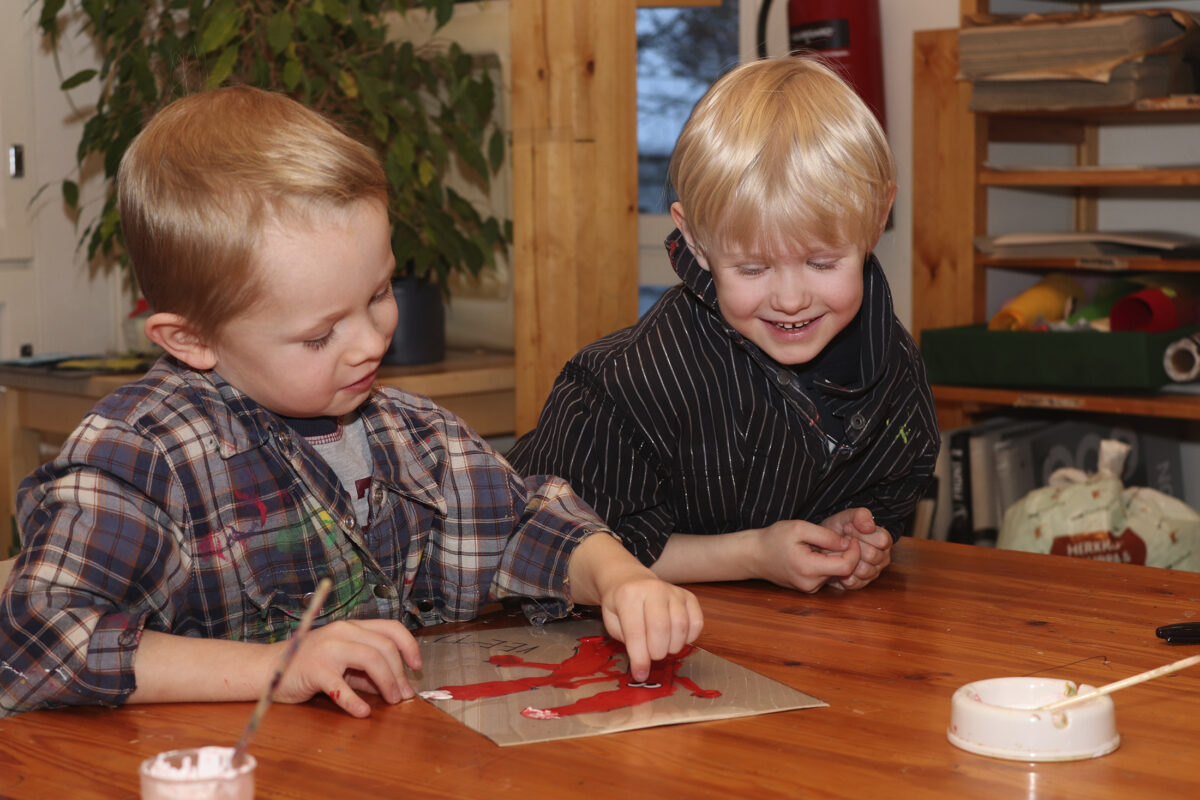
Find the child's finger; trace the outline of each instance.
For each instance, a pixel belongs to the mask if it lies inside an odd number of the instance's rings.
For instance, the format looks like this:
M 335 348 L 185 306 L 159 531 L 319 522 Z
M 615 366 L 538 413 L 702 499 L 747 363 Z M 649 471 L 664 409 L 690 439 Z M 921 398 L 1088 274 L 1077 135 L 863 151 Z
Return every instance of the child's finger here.
M 636 681 L 643 681 L 648 677 L 651 660 L 647 646 L 646 638 L 645 621 L 640 608 L 636 614 L 628 615 L 622 618 L 621 629 L 628 659 L 631 676 Z M 634 615 L 638 619 L 630 619 Z
M 831 550 L 819 548 L 814 548 L 809 557 L 816 560 L 819 564 L 817 568 L 821 574 L 844 577 L 850 575 L 861 559 L 862 553 L 861 546 L 857 539 L 843 539 L 845 546 L 842 550 Z
M 699 635 L 703 626 L 703 618 L 698 601 L 689 591 L 679 603 L 673 603 L 673 616 L 672 635 L 668 650 L 669 653 L 676 653 L 695 640 Z
M 335 677 L 325 690 L 325 694 L 347 713 L 357 718 L 364 718 L 370 715 L 371 711 L 370 705 L 356 694 L 347 681 L 340 677 Z
M 345 667 L 360 670 L 377 688 L 380 695 L 389 703 L 395 703 L 413 697 L 415 693 L 409 682 L 399 655 L 391 639 L 377 634 L 365 632 L 369 634 L 358 640 L 345 642 L 340 645 L 341 655 Z
M 386 647 L 382 641 L 377 643 L 381 650 L 387 654 L 395 653 L 394 668 L 396 672 L 403 672 L 401 661 L 412 669 L 420 669 L 422 665 L 418 644 L 411 632 L 400 623 L 394 620 L 378 619 L 368 619 L 351 622 L 355 627 L 386 640 L 391 645 Z M 366 640 L 363 636 L 358 636 L 360 640 Z
M 852 537 L 841 534 L 825 527 L 803 523 L 798 530 L 798 536 L 797 540 L 812 547 L 828 552 L 843 553 L 847 551 L 851 542 L 858 541 Z

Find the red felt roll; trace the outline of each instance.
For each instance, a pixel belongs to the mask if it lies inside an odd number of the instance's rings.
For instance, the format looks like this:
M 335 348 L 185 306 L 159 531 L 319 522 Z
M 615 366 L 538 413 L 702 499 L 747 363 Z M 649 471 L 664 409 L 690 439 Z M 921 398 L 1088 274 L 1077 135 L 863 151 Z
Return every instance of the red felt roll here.
M 1171 330 L 1185 324 L 1190 324 L 1195 320 L 1194 299 L 1190 293 L 1156 287 L 1149 287 L 1123 297 L 1113 305 L 1110 315 L 1110 328 L 1114 331 L 1162 332 Z

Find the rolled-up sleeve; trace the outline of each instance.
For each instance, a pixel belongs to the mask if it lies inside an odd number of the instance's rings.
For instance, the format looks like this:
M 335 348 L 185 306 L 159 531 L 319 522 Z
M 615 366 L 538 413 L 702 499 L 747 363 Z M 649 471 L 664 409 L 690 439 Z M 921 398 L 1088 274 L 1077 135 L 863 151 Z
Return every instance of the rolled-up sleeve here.
M 136 689 L 133 666 L 141 631 L 153 609 L 160 614 L 183 581 L 181 562 L 172 538 L 161 526 L 170 524 L 131 482 L 146 480 L 145 467 L 154 459 L 138 437 L 114 435 L 112 431 L 96 430 L 72 441 L 69 449 L 26 479 L 19 490 L 18 515 L 26 543 L 0 602 L 0 652 L 4 652 L 0 676 L 0 711 L 5 713 L 63 705 L 94 704 L 119 705 Z

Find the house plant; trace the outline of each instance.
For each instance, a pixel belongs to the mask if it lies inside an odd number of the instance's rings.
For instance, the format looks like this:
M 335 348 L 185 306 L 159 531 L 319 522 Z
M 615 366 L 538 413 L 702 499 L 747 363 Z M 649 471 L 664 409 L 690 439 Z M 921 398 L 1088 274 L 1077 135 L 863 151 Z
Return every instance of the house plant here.
M 113 177 L 128 144 L 156 111 L 181 95 L 237 82 L 285 92 L 330 117 L 351 134 L 377 147 L 391 185 L 389 208 L 399 296 L 411 289 L 428 293 L 417 300 L 419 309 L 439 311 L 453 272 L 474 276 L 492 264 L 511 238 L 510 224 L 478 209 L 444 180 L 452 170 L 485 189 L 504 161 L 505 135 L 493 122 L 496 94 L 489 75 L 455 44 L 402 42 L 389 34 L 389 21 L 417 8 L 434 15 L 439 30 L 453 15 L 454 0 L 59 0 L 41 0 L 39 26 L 56 52 L 64 36 L 79 28 L 91 41 L 101 61 L 97 69 L 84 69 L 62 80 L 64 92 L 93 82 L 100 88 L 96 104 L 80 112 L 85 121 L 75 157 L 81 172 L 95 158 L 106 180 L 103 208 L 84 224 L 80 239 L 93 269 L 122 269 L 136 292 L 122 241 Z M 80 213 L 79 185 L 74 175 L 62 181 L 63 198 L 70 213 Z M 407 363 L 441 358 L 436 354 L 392 360 Z

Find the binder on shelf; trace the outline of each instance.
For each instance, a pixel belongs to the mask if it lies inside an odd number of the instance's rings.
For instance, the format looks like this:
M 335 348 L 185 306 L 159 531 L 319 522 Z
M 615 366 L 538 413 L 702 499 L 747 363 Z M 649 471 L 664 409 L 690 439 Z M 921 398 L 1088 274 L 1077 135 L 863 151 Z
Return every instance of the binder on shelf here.
M 971 432 L 968 426 L 945 432 L 948 439 L 948 459 L 950 482 L 950 516 L 946 539 L 951 542 L 969 544 L 974 542 L 969 446 Z

